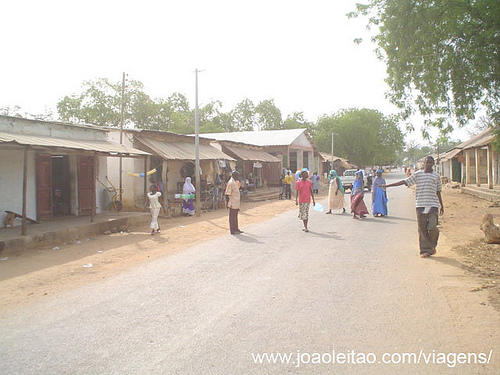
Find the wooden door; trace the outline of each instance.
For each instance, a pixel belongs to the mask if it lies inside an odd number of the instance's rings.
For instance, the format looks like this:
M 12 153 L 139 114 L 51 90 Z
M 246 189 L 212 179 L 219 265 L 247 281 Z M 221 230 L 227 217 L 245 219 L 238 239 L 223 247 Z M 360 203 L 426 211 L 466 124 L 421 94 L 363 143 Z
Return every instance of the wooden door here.
M 94 172 L 94 156 L 78 156 L 77 162 L 78 176 L 78 193 L 79 215 L 90 215 L 92 211 L 94 188 L 93 172 Z
M 46 220 L 52 218 L 53 213 L 52 200 L 52 174 L 51 155 L 43 154 L 37 154 L 36 159 L 36 175 L 37 197 L 37 220 Z

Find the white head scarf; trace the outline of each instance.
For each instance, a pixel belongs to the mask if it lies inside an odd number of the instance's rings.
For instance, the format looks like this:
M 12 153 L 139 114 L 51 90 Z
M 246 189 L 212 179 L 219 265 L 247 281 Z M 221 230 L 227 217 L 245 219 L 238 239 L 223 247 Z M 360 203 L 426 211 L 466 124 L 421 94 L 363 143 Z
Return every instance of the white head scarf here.
M 195 188 L 191 182 L 191 177 L 186 177 L 183 187 L 183 194 L 188 194 L 193 193 L 195 192 Z

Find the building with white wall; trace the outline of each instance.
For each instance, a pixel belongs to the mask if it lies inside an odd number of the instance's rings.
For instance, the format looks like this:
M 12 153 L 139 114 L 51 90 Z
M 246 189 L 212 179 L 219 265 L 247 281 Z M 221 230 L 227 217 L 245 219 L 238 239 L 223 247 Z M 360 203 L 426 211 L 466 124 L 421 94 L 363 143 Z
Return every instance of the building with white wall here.
M 56 216 L 85 215 L 92 215 L 108 210 L 111 202 L 109 192 L 97 180 L 106 181 L 108 158 L 122 157 L 127 158 L 137 157 L 143 160 L 149 153 L 108 141 L 108 130 L 96 126 L 65 123 L 60 122 L 35 120 L 0 115 L 0 222 L 4 221 L 7 210 L 38 221 L 48 220 Z M 27 221 L 17 219 L 13 225 L 18 225 Z
M 294 172 L 299 169 L 307 168 L 312 172 L 316 172 L 320 171 L 318 153 L 314 144 L 306 129 L 286 129 L 283 130 L 249 131 L 221 133 L 212 133 L 202 134 L 203 137 L 210 138 L 219 141 L 227 141 L 238 142 L 257 146 L 261 146 L 263 150 L 270 154 L 279 158 L 283 167 L 291 170 Z

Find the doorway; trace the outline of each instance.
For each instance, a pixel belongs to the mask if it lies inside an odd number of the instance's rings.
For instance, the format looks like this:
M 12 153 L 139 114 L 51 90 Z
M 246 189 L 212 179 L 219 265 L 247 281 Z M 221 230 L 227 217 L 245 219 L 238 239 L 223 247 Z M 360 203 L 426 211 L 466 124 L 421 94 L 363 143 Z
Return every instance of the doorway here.
M 52 171 L 51 169 L 52 177 L 52 192 L 53 212 L 53 216 L 59 216 L 70 215 L 71 211 L 70 198 L 71 193 L 70 180 L 70 173 L 69 160 L 67 155 L 52 155 L 51 157 Z
M 36 159 L 37 213 L 37 221 L 50 219 L 55 216 L 69 215 L 71 211 L 71 196 L 70 175 L 69 160 L 67 155 L 37 154 Z

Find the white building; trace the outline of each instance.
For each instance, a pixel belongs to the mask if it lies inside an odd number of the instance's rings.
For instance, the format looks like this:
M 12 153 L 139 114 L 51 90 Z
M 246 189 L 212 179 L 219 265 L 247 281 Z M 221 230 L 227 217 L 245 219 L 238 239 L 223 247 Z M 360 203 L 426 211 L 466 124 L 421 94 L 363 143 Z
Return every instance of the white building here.
M 4 221 L 8 211 L 39 221 L 50 219 L 55 216 L 74 215 L 92 215 L 108 210 L 111 202 L 110 194 L 97 180 L 106 182 L 108 157 L 139 157 L 143 160 L 149 153 L 108 141 L 108 130 L 94 126 L 35 120 L 0 115 L 0 222 Z M 20 225 L 23 220 L 17 219 L 13 225 Z
M 244 143 L 246 144 L 260 146 L 268 153 L 279 158 L 283 167 L 291 170 L 294 172 L 299 169 L 306 168 L 313 172 L 320 172 L 318 153 L 306 129 L 286 129 L 284 130 L 250 131 L 221 133 L 210 133 L 202 134 L 203 137 L 213 139 L 219 141 L 228 141 Z

